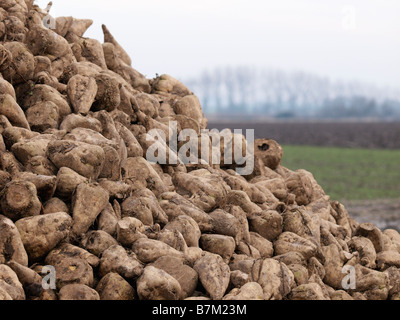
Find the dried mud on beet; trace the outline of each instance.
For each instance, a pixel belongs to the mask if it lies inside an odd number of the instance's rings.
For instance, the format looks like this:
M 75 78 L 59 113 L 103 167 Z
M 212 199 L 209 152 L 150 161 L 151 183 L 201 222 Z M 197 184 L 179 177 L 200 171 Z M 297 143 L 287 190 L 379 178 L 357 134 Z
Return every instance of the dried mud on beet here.
M 237 166 L 226 161 L 235 151 L 244 152 L 250 146 L 236 144 L 225 150 L 226 139 L 222 135 L 213 135 L 223 144 L 209 145 L 223 154 L 218 164 L 165 165 L 148 163 L 145 156 L 155 141 L 148 141 L 146 133 L 158 128 L 168 137 L 170 133 L 169 122 L 176 120 L 179 132 L 189 128 L 199 134 L 207 125 L 199 100 L 185 85 L 167 74 L 148 80 L 131 66 L 132 60 L 104 25 L 104 43 L 83 36 L 92 21 L 63 17 L 56 18 L 55 30 L 44 27 L 43 20 L 48 14 L 28 0 L 0 1 L 0 202 L 0 300 L 155 300 L 159 299 L 220 300 L 262 300 L 399 299 L 400 234 L 393 230 L 381 230 L 370 223 L 360 223 L 349 217 L 346 207 L 327 196 L 310 172 L 303 170 L 291 171 L 281 165 L 282 149 L 274 140 L 256 140 L 254 151 L 255 168 L 251 174 L 242 177 L 236 173 Z M 357 286 L 345 286 L 343 270 L 352 270 Z M 171 151 L 167 141 L 159 141 L 165 150 Z

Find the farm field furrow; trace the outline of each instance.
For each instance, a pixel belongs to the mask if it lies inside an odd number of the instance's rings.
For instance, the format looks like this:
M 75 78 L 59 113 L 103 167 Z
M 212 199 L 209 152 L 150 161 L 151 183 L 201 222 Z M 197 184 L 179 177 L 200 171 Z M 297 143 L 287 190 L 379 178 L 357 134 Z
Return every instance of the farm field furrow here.
M 386 149 L 400 149 L 400 123 L 396 122 L 320 122 L 281 122 L 283 121 L 260 123 L 262 122 L 218 122 L 210 121 L 207 128 L 221 130 L 225 128 L 238 129 L 255 129 L 255 138 L 267 138 L 277 140 L 280 144 L 293 145 L 326 146 L 353 148 Z

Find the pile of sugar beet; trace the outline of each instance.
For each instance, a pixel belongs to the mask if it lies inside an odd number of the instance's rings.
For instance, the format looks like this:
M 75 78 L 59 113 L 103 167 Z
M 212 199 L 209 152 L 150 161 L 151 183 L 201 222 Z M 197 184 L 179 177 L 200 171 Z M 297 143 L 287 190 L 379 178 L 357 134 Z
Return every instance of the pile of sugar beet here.
M 400 298 L 400 234 L 394 230 L 381 230 L 369 223 L 360 224 L 350 218 L 343 205 L 327 196 L 311 174 L 305 170 L 291 171 L 281 165 L 283 150 L 274 140 L 256 140 L 254 144 L 255 170 L 245 177 L 236 173 L 236 166 L 224 162 L 227 143 L 210 144 L 221 152 L 220 165 L 196 164 L 160 165 L 146 161 L 146 152 L 154 143 L 146 133 L 155 128 L 170 135 L 169 123 L 176 120 L 178 131 L 190 128 L 200 134 L 207 126 L 198 98 L 182 83 L 167 74 L 148 79 L 130 66 L 133 62 L 104 25 L 104 43 L 82 36 L 93 21 L 62 17 L 56 18 L 54 28 L 45 27 L 48 12 L 26 0 L 0 0 L 0 296 L 0 300 L 176 300 L 180 299 L 199 300 L 318 300 L 379 300 Z M 167 140 L 163 148 L 170 149 Z

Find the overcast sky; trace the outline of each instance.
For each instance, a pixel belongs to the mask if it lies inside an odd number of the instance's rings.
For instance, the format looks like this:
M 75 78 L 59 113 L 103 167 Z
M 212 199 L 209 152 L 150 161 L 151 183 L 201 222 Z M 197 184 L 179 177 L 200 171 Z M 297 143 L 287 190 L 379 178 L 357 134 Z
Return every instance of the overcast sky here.
M 53 7 L 50 13 L 54 16 L 73 16 L 77 18 L 89 18 L 94 20 L 94 24 L 85 35 L 103 41 L 101 24 L 105 23 L 115 37 L 123 46 L 133 59 L 133 67 L 150 78 L 165 73 L 183 79 L 207 69 L 223 66 L 248 66 L 283 69 L 290 71 L 304 71 L 326 76 L 334 80 L 357 80 L 381 86 L 400 87 L 400 0 L 324 0 L 201 0 L 150 0 L 146 1 L 126 0 L 53 0 Z M 49 1 L 36 0 L 37 4 L 44 8 Z

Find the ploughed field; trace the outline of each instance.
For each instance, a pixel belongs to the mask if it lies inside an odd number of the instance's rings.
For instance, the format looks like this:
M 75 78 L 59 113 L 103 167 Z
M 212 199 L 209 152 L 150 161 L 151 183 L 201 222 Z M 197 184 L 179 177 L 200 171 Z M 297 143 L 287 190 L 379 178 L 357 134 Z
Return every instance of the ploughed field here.
M 256 122 L 222 122 L 210 121 L 208 127 L 220 130 L 225 128 L 240 129 L 255 129 L 255 138 L 267 138 L 276 140 L 282 145 L 332 146 L 335 147 L 358 148 L 379 149 L 400 149 L 400 122 L 373 122 L 369 123 L 365 122 L 284 122 L 280 121 L 268 123 Z

